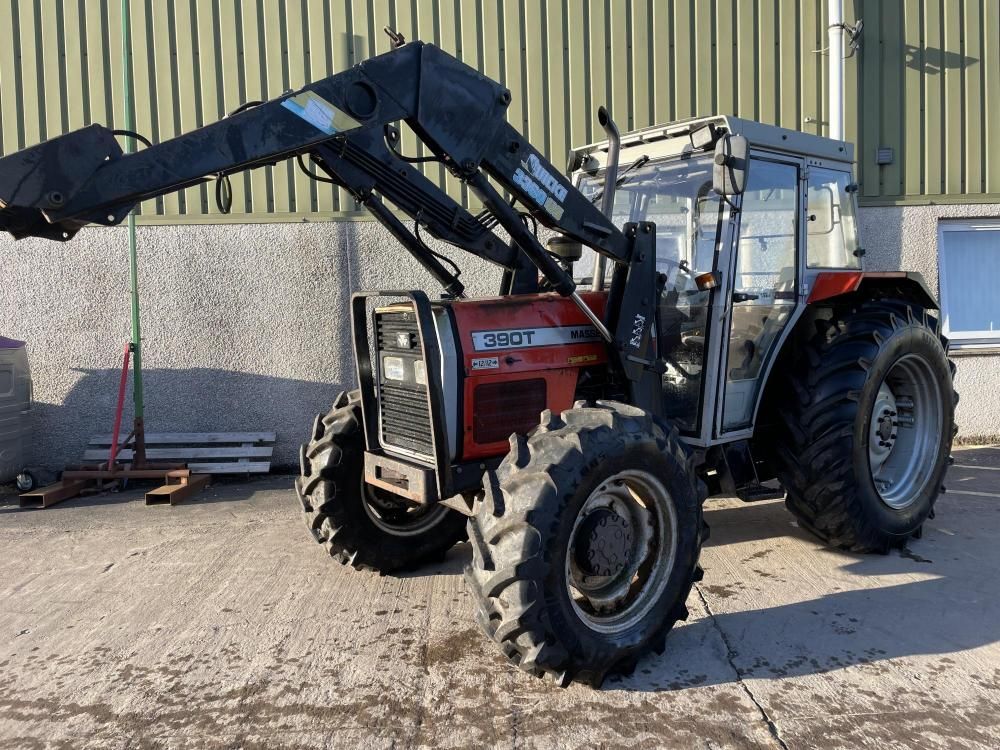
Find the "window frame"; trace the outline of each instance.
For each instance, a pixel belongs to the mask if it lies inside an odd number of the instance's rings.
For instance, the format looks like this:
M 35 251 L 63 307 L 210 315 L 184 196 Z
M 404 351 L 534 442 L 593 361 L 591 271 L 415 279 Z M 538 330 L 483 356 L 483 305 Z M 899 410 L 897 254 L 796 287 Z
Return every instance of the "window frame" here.
M 851 271 L 862 270 L 862 257 L 856 254 L 861 247 L 860 218 L 856 192 L 846 192 L 846 199 L 852 206 L 855 225 L 854 232 L 855 248 L 851 253 L 854 258 L 853 264 L 836 266 L 818 264 L 814 265 L 809 262 L 809 237 L 808 226 L 804 232 L 804 250 L 805 254 L 804 263 L 806 269 L 810 271 L 835 270 L 847 270 Z M 806 185 L 803 217 L 808 222 L 807 216 L 810 210 L 808 203 L 808 196 L 810 185 L 810 179 L 814 170 L 821 170 L 846 176 L 849 186 L 853 180 L 853 173 L 848 165 L 839 166 L 824 164 L 811 164 L 806 167 L 805 176 Z M 843 204 L 841 204 L 841 222 L 843 222 Z
M 1000 330 L 964 331 L 957 331 L 951 328 L 947 285 L 946 281 L 948 277 L 945 238 L 947 232 L 974 231 L 996 232 L 1000 242 L 1000 218 L 985 217 L 981 219 L 939 219 L 938 224 L 937 249 L 938 265 L 938 284 L 941 318 L 944 334 L 949 340 L 951 348 L 971 350 L 1000 348 Z

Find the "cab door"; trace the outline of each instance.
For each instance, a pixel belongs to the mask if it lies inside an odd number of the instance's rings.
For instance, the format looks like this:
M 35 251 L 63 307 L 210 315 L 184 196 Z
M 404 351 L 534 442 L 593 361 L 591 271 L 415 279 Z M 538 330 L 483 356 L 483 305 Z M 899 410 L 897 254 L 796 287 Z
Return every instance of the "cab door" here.
M 727 338 L 721 356 L 723 377 L 721 385 L 721 409 L 717 410 L 716 434 L 731 434 L 752 428 L 757 403 L 764 380 L 777 353 L 781 339 L 796 310 L 798 283 L 799 212 L 802 198 L 800 176 L 801 162 L 755 156 L 751 159 L 746 190 L 741 198 L 738 230 L 730 262 L 731 294 L 727 307 Z

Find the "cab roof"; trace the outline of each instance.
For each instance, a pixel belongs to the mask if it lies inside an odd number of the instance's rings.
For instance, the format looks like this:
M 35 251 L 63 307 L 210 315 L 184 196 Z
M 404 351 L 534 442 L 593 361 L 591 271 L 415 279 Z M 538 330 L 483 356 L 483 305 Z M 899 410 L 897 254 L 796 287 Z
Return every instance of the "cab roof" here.
M 716 115 L 681 120 L 666 124 L 652 126 L 626 133 L 621 136 L 622 158 L 623 163 L 628 163 L 627 151 L 639 147 L 652 158 L 672 153 L 680 153 L 676 139 L 688 137 L 691 133 L 711 124 L 735 135 L 744 135 L 752 146 L 830 161 L 836 161 L 852 164 L 854 159 L 854 144 L 728 115 Z M 605 164 L 609 141 L 604 140 L 572 149 L 570 153 L 570 164 L 580 164 L 594 159 L 599 167 Z

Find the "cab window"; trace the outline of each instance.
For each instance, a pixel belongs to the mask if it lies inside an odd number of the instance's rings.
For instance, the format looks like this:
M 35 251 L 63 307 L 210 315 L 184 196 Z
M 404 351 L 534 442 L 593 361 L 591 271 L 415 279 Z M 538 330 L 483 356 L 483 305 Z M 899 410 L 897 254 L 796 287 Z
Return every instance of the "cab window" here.
M 829 169 L 811 167 L 808 174 L 807 205 L 807 265 L 811 268 L 859 268 L 860 260 L 856 252 L 858 248 L 857 224 L 853 196 L 847 191 L 851 181 L 848 173 Z

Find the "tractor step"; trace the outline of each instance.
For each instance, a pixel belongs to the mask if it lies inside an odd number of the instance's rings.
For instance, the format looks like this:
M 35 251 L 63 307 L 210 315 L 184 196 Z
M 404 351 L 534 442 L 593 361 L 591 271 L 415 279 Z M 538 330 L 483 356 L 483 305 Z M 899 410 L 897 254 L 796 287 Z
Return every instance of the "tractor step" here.
M 766 500 L 781 499 L 785 497 L 785 490 L 781 487 L 771 487 L 760 484 L 754 484 L 738 489 L 736 493 L 737 497 L 744 502 L 754 502 Z

